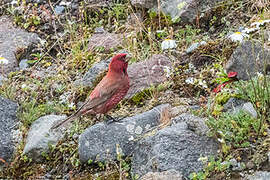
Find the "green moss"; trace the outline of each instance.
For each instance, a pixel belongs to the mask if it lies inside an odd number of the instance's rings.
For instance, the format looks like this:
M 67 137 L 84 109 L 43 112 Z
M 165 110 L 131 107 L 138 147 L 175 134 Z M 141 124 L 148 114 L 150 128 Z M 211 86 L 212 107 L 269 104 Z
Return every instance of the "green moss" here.
M 149 88 L 147 89 L 146 89 L 134 95 L 131 99 L 132 102 L 136 105 L 142 105 L 145 100 L 150 96 L 151 96 L 152 92 L 152 90 L 153 89 Z
M 213 134 L 221 139 L 222 142 L 235 148 L 244 147 L 248 147 L 251 142 L 250 141 L 251 137 L 255 137 L 257 134 L 259 130 L 259 125 L 260 121 L 250 116 L 248 113 L 240 111 L 241 112 L 233 114 L 227 113 L 222 113 L 217 119 L 212 117 L 210 117 L 208 121 L 207 120 L 208 125 L 211 129 Z
M 31 100 L 33 101 L 22 103 L 20 106 L 20 111 L 18 112 L 18 116 L 19 118 L 23 123 L 26 127 L 30 127 L 31 124 L 37 119 L 42 116 L 47 115 L 53 113 L 58 113 L 63 112 L 63 111 L 68 108 L 66 106 L 55 102 L 40 104 L 38 104 L 36 100 Z
M 222 93 L 218 93 L 215 98 L 215 103 L 221 105 L 225 104 L 231 97 L 235 97 L 235 94 L 233 94 L 229 92 L 220 92 Z

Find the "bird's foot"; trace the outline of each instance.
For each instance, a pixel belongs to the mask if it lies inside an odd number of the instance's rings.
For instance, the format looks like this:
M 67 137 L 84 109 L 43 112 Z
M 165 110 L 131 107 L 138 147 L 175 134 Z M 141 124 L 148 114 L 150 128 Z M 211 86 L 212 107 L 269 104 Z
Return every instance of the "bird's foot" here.
M 125 118 L 115 118 L 109 115 L 105 115 L 106 120 L 105 118 L 105 120 L 106 124 L 110 124 L 114 122 L 118 122 L 122 120 L 123 119 Z

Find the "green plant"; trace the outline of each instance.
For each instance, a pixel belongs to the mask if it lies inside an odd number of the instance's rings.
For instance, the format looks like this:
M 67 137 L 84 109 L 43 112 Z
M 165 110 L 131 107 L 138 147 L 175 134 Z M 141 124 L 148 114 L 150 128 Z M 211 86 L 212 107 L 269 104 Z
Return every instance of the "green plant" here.
M 207 157 L 206 159 L 205 164 L 205 168 L 202 170 L 204 171 L 194 172 L 189 175 L 189 177 L 192 180 L 204 180 L 211 176 L 214 173 L 218 173 L 226 171 L 229 168 L 230 164 L 231 163 L 222 163 L 222 159 L 215 160 L 215 158 L 214 157 L 210 157 L 209 161 Z M 203 159 L 205 158 L 201 158 L 199 159 Z
M 40 17 L 35 15 L 31 15 L 26 21 L 23 26 L 26 30 L 29 26 L 36 26 L 40 25 L 41 21 L 41 18 Z
M 18 114 L 19 119 L 23 122 L 25 126 L 30 126 L 35 120 L 44 115 L 57 112 L 61 112 L 64 107 L 64 105 L 58 104 L 53 102 L 53 103 L 38 104 L 36 100 L 35 99 L 29 102 L 25 102 L 21 104 L 21 110 Z
M 186 25 L 185 27 L 178 30 L 175 35 L 176 39 L 180 41 L 178 42 L 182 45 L 188 46 L 189 45 L 195 40 L 196 35 L 198 35 L 199 34 L 201 30 L 199 29 L 197 29 L 190 25 Z
M 249 82 L 244 81 L 240 81 L 236 83 L 235 84 L 238 91 L 237 91 L 241 97 L 242 98 L 248 101 L 252 102 L 252 103 L 256 110 L 258 115 L 258 117 L 260 120 L 259 129 L 258 133 L 260 134 L 262 133 L 264 129 L 263 127 L 267 119 L 268 121 L 270 117 L 270 77 L 262 74 L 261 74 L 257 77 L 252 78 Z
M 209 127 L 212 131 L 211 130 L 211 135 L 214 135 L 218 137 L 222 145 L 226 146 L 227 147 L 223 149 L 228 149 L 227 145 L 228 146 L 235 147 L 235 148 L 242 147 L 248 147 L 250 143 L 250 138 L 253 137 L 257 137 L 255 136 L 259 131 L 259 129 L 260 121 L 253 117 L 247 113 L 242 111 L 238 111 L 240 112 L 234 114 L 228 113 L 222 113 L 217 119 L 211 116 L 207 122 L 207 123 Z

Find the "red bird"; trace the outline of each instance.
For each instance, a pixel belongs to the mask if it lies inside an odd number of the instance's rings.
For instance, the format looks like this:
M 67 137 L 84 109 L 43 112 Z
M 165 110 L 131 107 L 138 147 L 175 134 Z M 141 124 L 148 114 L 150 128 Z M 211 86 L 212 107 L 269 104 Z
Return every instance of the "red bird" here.
M 113 108 L 124 98 L 127 93 L 129 89 L 129 78 L 127 73 L 128 61 L 124 52 L 113 57 L 111 62 L 110 62 L 108 71 L 106 75 L 99 83 L 91 93 L 87 100 L 75 113 L 59 123 L 53 125 L 52 129 L 58 128 L 58 127 L 83 115 L 88 115 L 105 114 Z

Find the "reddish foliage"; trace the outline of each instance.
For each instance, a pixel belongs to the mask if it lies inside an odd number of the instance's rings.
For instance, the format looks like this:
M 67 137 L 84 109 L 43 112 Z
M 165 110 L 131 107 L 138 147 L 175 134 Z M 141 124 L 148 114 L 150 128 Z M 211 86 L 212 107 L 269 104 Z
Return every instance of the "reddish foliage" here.
M 238 73 L 236 72 L 229 72 L 228 75 L 229 79 L 230 78 L 236 77 Z

